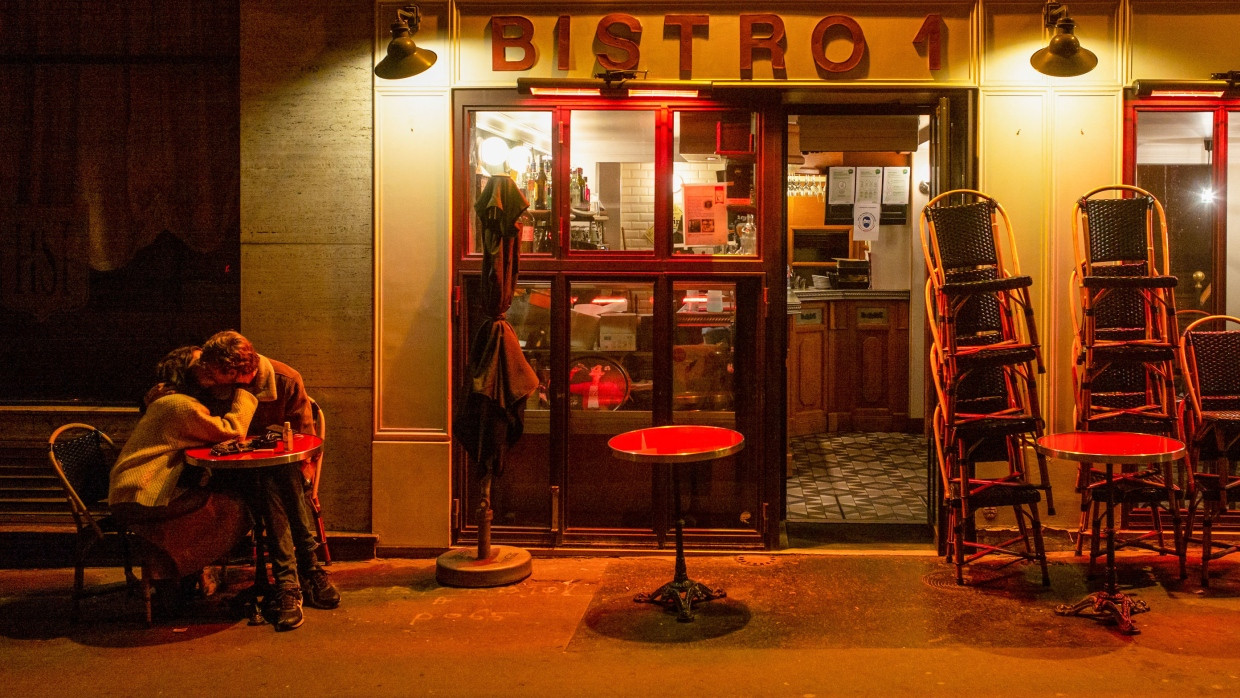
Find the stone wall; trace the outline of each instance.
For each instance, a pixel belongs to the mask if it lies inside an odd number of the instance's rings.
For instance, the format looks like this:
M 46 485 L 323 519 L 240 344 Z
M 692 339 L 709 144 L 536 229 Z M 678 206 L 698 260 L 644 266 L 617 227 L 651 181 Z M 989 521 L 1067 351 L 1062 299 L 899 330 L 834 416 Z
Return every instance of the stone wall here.
M 326 411 L 328 432 L 320 494 L 329 531 L 371 531 L 372 335 L 373 280 L 372 66 L 375 25 L 373 3 L 368 0 L 243 0 L 241 14 L 241 332 L 251 338 L 259 352 L 286 362 L 302 373 L 308 390 Z

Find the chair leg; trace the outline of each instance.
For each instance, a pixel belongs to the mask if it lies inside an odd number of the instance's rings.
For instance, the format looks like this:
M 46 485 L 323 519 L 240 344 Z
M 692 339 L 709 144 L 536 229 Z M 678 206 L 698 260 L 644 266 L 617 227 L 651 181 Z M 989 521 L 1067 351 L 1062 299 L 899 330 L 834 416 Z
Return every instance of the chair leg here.
M 325 531 L 324 521 L 320 513 L 316 509 L 315 514 L 318 536 L 324 565 L 331 565 L 331 556 Z
M 1095 563 L 1097 559 L 1101 554 L 1101 546 L 1100 542 L 1101 534 L 1101 519 L 1104 514 L 1100 514 L 1101 506 L 1096 502 L 1091 505 L 1091 541 L 1089 559 L 1087 569 L 1087 578 L 1093 578 L 1094 574 Z
M 79 546 L 75 556 L 74 585 L 72 595 L 71 623 L 76 623 L 80 620 L 81 614 L 81 600 L 83 595 L 84 581 L 84 553 Z
M 963 567 L 965 563 L 965 542 L 967 539 L 966 529 L 967 521 L 970 517 L 967 513 L 967 504 L 962 501 L 959 505 L 955 513 L 957 518 L 955 529 L 955 553 L 956 581 L 958 585 L 964 585 L 963 574 Z
M 1211 555 L 1212 518 L 1208 512 L 1203 512 L 1202 523 L 1202 541 L 1201 572 L 1200 583 L 1203 588 L 1207 588 L 1209 584 L 1208 571 L 1208 565 Z
M 1076 556 L 1081 556 L 1083 553 L 1084 540 L 1087 534 L 1087 528 L 1089 524 L 1089 517 L 1092 506 L 1092 496 L 1089 490 L 1082 491 L 1080 508 L 1081 510 L 1078 527 L 1078 534 L 1075 552 Z
M 144 620 L 147 627 L 152 627 L 153 623 L 152 604 L 152 592 L 148 569 L 144 565 L 141 570 L 141 576 L 139 583 L 143 605 L 144 616 Z
M 1179 511 L 1179 498 L 1172 494 L 1170 498 L 1170 515 L 1172 520 L 1173 532 L 1173 541 L 1179 564 L 1180 580 L 1187 579 L 1186 554 L 1187 543 L 1185 539 Z

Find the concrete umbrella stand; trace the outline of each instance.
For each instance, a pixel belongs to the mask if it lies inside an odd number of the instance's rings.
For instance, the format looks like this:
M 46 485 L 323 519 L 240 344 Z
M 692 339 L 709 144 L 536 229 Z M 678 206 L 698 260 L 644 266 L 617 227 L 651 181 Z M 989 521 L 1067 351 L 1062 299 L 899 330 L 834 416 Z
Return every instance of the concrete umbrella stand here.
M 532 573 L 531 555 L 524 549 L 505 545 L 491 546 L 491 526 L 490 491 L 492 478 L 488 475 L 481 480 L 482 491 L 478 510 L 478 543 L 476 548 L 457 548 L 444 553 L 437 559 L 436 578 L 439 583 L 448 586 L 474 588 L 504 586 L 521 581 Z

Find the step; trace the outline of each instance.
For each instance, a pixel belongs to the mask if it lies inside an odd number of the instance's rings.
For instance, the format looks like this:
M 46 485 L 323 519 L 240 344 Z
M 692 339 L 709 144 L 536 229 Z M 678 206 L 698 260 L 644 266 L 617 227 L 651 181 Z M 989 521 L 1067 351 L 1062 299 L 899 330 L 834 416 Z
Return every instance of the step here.
M 72 567 L 76 534 L 76 526 L 68 518 L 67 523 L 31 520 L 17 523 L 11 521 L 0 523 L 0 568 L 33 568 Z M 375 559 L 378 539 L 375 534 L 327 531 L 327 538 L 333 561 L 349 561 Z M 119 543 L 114 536 L 109 536 L 91 552 L 90 566 L 117 566 L 121 560 Z

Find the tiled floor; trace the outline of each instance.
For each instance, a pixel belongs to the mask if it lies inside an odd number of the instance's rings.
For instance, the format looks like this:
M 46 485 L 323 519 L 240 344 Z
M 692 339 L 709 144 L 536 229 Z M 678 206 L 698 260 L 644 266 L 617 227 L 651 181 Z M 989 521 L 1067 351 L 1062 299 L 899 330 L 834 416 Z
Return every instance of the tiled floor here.
M 920 434 L 886 433 L 820 433 L 792 438 L 793 472 L 787 483 L 787 517 L 789 521 L 817 521 L 871 523 L 924 523 L 927 518 L 926 442 Z

